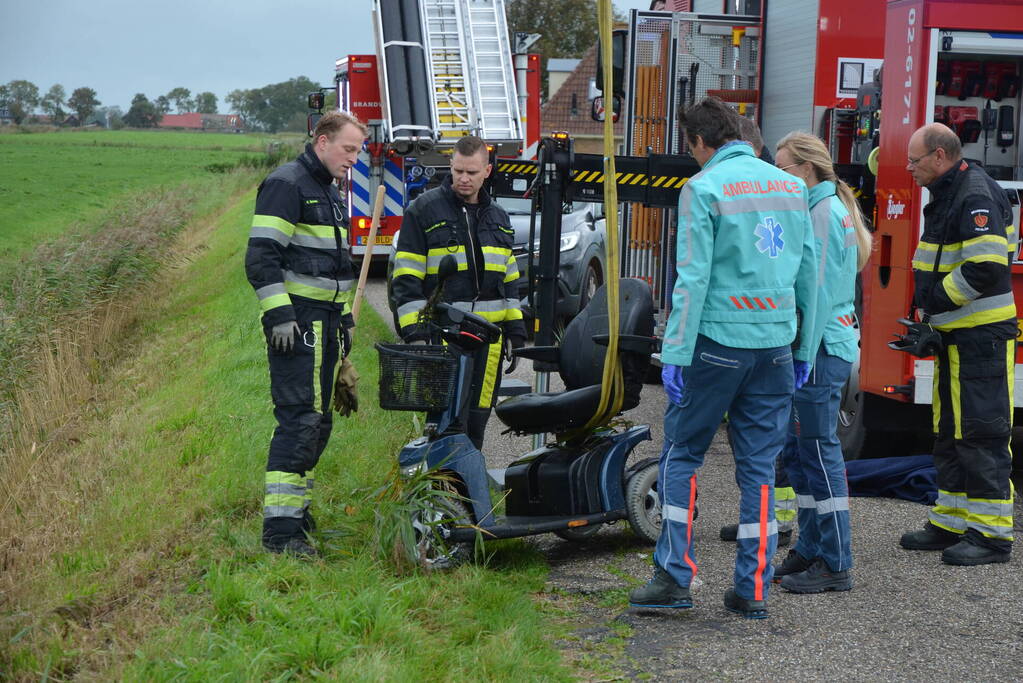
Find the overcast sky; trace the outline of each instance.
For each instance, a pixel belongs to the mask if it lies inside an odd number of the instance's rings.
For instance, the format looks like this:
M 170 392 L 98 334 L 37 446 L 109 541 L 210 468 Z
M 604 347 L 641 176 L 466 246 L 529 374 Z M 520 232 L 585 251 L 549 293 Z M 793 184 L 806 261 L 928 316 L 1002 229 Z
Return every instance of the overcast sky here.
M 103 106 L 118 105 L 126 112 L 134 95 L 140 91 L 152 100 L 181 85 L 194 94 L 209 90 L 217 96 L 222 114 L 228 112 L 223 98 L 234 89 L 250 89 L 304 75 L 324 85 L 332 84 L 334 59 L 347 54 L 373 53 L 370 0 L 59 0 L 0 0 L 0 84 L 23 79 L 33 82 L 43 95 L 53 84 L 61 83 L 68 95 L 79 86 L 93 87 Z M 631 8 L 648 9 L 650 0 L 614 0 L 616 8 L 624 12 Z

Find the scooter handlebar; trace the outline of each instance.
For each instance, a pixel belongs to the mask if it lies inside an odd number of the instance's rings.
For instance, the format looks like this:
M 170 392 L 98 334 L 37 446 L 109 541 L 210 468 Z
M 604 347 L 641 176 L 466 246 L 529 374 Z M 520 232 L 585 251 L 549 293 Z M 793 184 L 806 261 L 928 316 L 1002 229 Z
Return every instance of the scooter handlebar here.
M 463 327 L 468 322 L 470 326 L 474 326 L 479 330 L 485 333 L 490 343 L 496 342 L 500 337 L 502 331 L 499 326 L 474 313 L 462 310 L 444 302 L 437 302 L 436 307 L 437 311 L 445 313 L 448 319 L 456 325 Z

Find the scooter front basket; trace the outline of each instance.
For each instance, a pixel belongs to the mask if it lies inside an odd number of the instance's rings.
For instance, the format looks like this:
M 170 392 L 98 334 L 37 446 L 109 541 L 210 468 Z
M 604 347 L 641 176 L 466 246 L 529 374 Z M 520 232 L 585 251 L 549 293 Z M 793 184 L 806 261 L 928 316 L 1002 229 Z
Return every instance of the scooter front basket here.
M 387 410 L 410 411 L 441 411 L 449 405 L 455 392 L 459 360 L 443 345 L 377 344 L 380 370 L 379 399 L 381 408 Z

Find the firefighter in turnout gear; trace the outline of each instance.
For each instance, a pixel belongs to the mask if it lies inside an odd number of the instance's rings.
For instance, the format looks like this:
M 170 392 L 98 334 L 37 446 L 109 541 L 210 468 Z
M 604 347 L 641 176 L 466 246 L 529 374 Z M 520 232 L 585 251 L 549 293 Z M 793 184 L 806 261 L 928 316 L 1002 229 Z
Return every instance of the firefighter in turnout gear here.
M 664 428 L 667 446 L 659 461 L 658 492 L 661 499 L 662 525 L 654 556 L 655 572 L 649 583 L 630 592 L 630 604 L 639 607 L 692 607 L 689 587 L 697 570 L 693 539 L 697 471 L 726 411 L 740 490 L 740 507 L 736 559 L 732 584 L 724 596 L 724 607 L 747 618 L 767 618 L 767 601 L 777 540 L 774 497 L 775 461 L 784 443 L 794 387 L 805 381 L 820 339 L 814 339 L 817 278 L 817 257 L 804 182 L 756 158 L 751 146 L 741 141 L 737 118 L 728 106 L 712 97 L 689 108 L 680 118 L 691 153 L 702 168 L 683 187 L 679 196 L 676 281 L 662 349 L 662 377 L 669 401 Z M 793 353 L 797 309 L 803 316 L 799 349 Z
M 467 425 L 460 425 L 478 448 L 482 448 L 485 428 L 499 387 L 502 356 L 524 345 L 526 335 L 519 302 L 519 274 L 513 252 L 513 231 L 507 214 L 481 187 L 491 171 L 487 146 L 479 137 L 467 136 L 457 141 L 451 162 L 451 175 L 439 186 L 422 194 L 406 208 L 396 249 L 392 291 L 402 338 L 408 343 L 430 341 L 428 327 L 420 322 L 420 313 L 436 288 L 439 263 L 449 254 L 456 258 L 458 271 L 445 281 L 442 296 L 444 301 L 464 310 L 473 312 L 503 327 L 502 340 L 481 349 L 474 358 L 473 396 Z
M 1009 561 L 1013 536 L 1013 498 L 1009 444 L 1012 424 L 1015 337 L 1017 333 L 1016 309 L 1010 281 L 1010 265 L 1017 239 L 1009 204 L 1003 190 L 979 167 L 962 159 L 961 144 L 955 133 L 942 124 L 929 124 L 916 131 L 909 140 L 907 167 L 917 184 L 927 188 L 933 197 L 924 209 L 924 231 L 913 258 L 914 304 L 922 320 L 940 333 L 942 345 L 935 358 L 932 410 L 936 439 L 933 451 L 939 495 L 924 529 L 902 535 L 901 546 L 917 550 L 942 550 L 942 562 L 957 565 L 976 565 Z
M 344 176 L 355 162 L 366 136 L 366 127 L 354 117 L 344 112 L 330 112 L 322 117 L 314 130 L 313 141 L 298 158 L 275 169 L 259 187 L 245 262 L 247 278 L 258 295 L 268 350 L 271 393 L 277 425 L 271 440 L 265 478 L 263 545 L 267 550 L 305 556 L 317 555 L 306 536 L 315 526 L 309 509 L 314 478 L 313 471 L 332 431 L 331 396 L 340 357 L 350 350 L 350 305 L 354 287 L 354 272 L 348 247 L 348 212 L 333 181 Z

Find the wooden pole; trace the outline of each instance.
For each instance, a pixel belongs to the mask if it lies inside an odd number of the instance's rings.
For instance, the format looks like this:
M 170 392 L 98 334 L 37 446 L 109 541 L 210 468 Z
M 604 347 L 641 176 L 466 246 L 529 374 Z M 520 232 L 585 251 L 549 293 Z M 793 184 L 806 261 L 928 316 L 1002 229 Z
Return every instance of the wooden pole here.
M 363 259 L 359 278 L 352 305 L 352 314 L 353 320 L 357 325 L 365 285 L 368 275 L 371 258 L 383 206 L 385 189 L 384 183 L 381 183 L 378 188 L 373 210 L 369 234 L 367 238 L 366 249 Z

